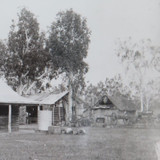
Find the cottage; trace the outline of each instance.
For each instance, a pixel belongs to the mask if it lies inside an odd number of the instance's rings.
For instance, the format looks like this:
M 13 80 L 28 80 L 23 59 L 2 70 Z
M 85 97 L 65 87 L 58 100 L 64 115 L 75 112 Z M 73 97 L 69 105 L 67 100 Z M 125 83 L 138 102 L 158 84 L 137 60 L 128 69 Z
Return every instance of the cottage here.
M 120 94 L 117 93 L 113 96 L 109 96 L 105 95 L 101 97 L 99 101 L 91 108 L 91 113 L 93 121 L 93 125 L 106 125 L 111 124 L 116 125 L 118 120 L 119 119 L 123 119 L 124 123 L 127 124 L 128 124 L 131 119 L 133 119 L 134 116 L 136 112 L 136 108 L 134 103 L 130 100 L 129 100 L 125 97 Z

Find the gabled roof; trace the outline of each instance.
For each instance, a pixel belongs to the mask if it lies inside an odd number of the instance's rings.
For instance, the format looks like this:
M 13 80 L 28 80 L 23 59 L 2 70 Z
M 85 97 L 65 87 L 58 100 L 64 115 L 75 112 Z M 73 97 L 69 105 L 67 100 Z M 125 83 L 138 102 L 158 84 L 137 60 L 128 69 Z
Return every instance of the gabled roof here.
M 46 92 L 31 96 L 29 97 L 34 100 L 39 101 L 39 103 L 43 105 L 43 104 L 46 105 L 50 105 L 54 104 L 62 98 L 68 94 L 68 91 L 65 91 L 60 93 L 56 93 L 50 92 L 52 93 L 47 92 L 46 94 Z
M 115 107 L 111 101 L 108 97 L 107 95 L 104 95 L 102 96 L 101 97 L 97 102 L 98 103 L 94 103 L 96 104 L 91 108 L 95 110 L 98 109 L 112 109 L 110 108 L 115 109 Z
M 38 105 L 39 103 L 40 102 L 32 100 L 28 98 L 26 98 L 21 96 L 10 87 L 2 80 L 0 78 L 0 104 L 12 104 L 31 105 L 33 104 L 36 105 L 34 104 Z
M 128 98 L 117 92 L 118 93 L 116 93 L 112 96 L 108 96 L 108 97 L 111 101 L 119 110 L 134 111 L 136 110 L 136 103 L 135 105 L 133 101 L 128 99 Z
M 133 102 L 133 101 L 130 100 L 126 97 L 117 92 L 116 94 L 115 92 L 115 94 L 111 96 L 106 96 L 108 97 L 108 99 L 106 103 L 106 105 L 101 105 L 100 102 L 102 101 L 103 97 L 105 97 L 106 95 L 101 97 L 101 99 L 97 102 L 93 108 L 94 109 L 98 109 L 98 108 L 102 109 L 106 109 L 104 108 L 108 109 L 107 106 L 108 105 L 112 105 L 112 104 L 118 109 L 124 111 L 134 111 L 136 110 L 136 106 Z

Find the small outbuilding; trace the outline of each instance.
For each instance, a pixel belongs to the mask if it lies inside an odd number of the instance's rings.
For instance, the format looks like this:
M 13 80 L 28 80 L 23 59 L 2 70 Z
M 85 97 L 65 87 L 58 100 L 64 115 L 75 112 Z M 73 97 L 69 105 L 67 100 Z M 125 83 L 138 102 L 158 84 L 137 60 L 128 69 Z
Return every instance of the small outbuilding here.
M 46 92 L 31 96 L 29 97 L 32 99 L 39 102 L 40 103 L 39 110 L 47 110 L 52 111 L 52 125 L 56 125 L 65 124 L 66 120 L 66 112 L 68 105 L 68 91 L 65 91 L 60 93 L 59 91 L 58 93 L 52 92 Z M 36 116 L 31 118 L 37 118 L 38 120 L 38 116 L 36 115 L 37 111 L 35 111 L 35 113 L 33 112 L 33 117 L 34 115 Z

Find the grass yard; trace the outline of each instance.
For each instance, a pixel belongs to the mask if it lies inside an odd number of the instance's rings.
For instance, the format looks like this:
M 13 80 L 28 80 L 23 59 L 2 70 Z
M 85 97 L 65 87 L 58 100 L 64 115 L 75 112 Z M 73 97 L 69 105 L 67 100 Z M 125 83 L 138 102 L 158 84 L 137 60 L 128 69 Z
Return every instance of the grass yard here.
M 0 160 L 157 160 L 155 148 L 155 143 L 160 140 L 160 130 L 156 129 L 143 129 L 121 128 L 100 128 L 86 128 L 86 135 L 49 135 L 42 133 L 27 133 L 15 132 L 11 134 L 5 133 L 0 133 Z

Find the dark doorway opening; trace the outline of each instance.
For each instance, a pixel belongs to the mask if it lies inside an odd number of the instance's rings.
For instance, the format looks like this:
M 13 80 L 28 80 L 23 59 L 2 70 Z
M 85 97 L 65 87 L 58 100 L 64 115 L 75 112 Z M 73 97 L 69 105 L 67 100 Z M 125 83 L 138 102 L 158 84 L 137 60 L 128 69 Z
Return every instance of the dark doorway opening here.
M 27 106 L 26 109 L 27 114 L 26 119 L 26 123 L 29 124 L 37 123 L 37 119 L 38 115 L 37 117 L 38 113 L 37 114 L 38 110 L 37 106 Z

